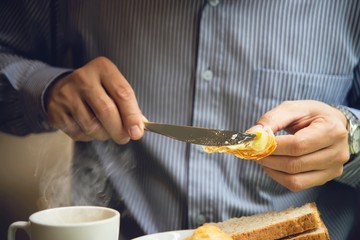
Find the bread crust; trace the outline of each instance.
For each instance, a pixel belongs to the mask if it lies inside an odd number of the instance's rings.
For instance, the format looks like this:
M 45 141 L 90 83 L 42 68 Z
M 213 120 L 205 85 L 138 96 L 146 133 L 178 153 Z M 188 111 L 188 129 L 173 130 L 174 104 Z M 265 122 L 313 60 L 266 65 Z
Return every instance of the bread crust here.
M 284 222 L 280 222 L 261 229 L 256 229 L 248 232 L 236 233 L 232 235 L 233 240 L 239 240 L 243 239 L 252 240 L 256 240 L 260 239 L 265 240 L 271 240 L 276 239 L 283 238 L 287 236 L 303 232 L 312 229 L 316 228 L 319 224 L 319 215 L 310 213 L 305 215 L 304 215 L 294 219 L 287 220 Z
M 328 230 L 325 225 L 321 218 L 320 217 L 321 224 L 318 228 L 305 232 L 296 235 L 292 235 L 284 238 L 281 240 L 330 240 L 330 236 L 329 235 Z
M 304 233 L 306 234 L 301 234 L 297 236 L 290 238 L 286 238 L 286 240 L 330 240 L 330 238 L 327 232 L 320 232 L 322 233 L 310 234 L 311 235 Z

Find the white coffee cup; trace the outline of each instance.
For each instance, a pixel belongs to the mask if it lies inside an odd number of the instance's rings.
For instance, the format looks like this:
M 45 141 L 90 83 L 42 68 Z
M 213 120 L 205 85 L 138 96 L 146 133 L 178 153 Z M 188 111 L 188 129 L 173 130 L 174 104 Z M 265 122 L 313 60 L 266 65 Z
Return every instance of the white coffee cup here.
M 69 207 L 62 207 L 49 209 L 37 212 L 33 214 L 29 217 L 29 221 L 21 221 L 12 223 L 9 227 L 8 232 L 8 240 L 15 240 L 15 234 L 18 229 L 22 229 L 26 231 L 30 238 L 30 240 L 118 240 L 119 236 L 120 216 L 119 212 L 113 209 L 104 207 L 88 206 L 73 206 Z

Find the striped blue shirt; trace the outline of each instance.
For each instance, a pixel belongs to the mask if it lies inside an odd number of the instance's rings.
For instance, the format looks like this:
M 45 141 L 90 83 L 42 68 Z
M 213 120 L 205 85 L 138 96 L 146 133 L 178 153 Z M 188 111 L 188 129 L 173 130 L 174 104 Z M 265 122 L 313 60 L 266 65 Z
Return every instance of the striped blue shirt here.
M 134 89 L 143 113 L 150 121 L 243 131 L 255 124 L 259 117 L 285 100 L 314 99 L 330 104 L 350 106 L 359 117 L 360 100 L 360 4 L 358 0 L 188 0 L 117 0 L 21 1 L 1 1 L 0 9 L 0 130 L 20 135 L 49 130 L 42 101 L 46 88 L 60 74 L 80 66 L 100 55 L 105 56 L 115 63 Z M 295 193 L 288 190 L 270 178 L 256 162 L 240 160 L 230 155 L 205 153 L 197 146 L 183 143 L 147 132 L 142 140 L 120 146 L 110 141 L 102 142 L 77 143 L 74 156 L 73 204 L 89 204 L 106 205 L 116 197 L 123 207 L 122 222 L 128 217 L 145 234 L 170 230 L 194 228 L 207 221 L 219 221 L 238 216 L 248 215 L 270 210 L 281 210 L 290 206 L 299 206 L 307 202 L 316 201 L 330 233 L 332 239 L 346 239 L 354 222 L 356 202 L 354 189 L 360 187 L 360 161 L 356 159 L 345 166 L 343 175 L 327 184 Z M 129 229 L 121 227 L 124 236 Z M 108 193 L 116 194 L 109 198 Z

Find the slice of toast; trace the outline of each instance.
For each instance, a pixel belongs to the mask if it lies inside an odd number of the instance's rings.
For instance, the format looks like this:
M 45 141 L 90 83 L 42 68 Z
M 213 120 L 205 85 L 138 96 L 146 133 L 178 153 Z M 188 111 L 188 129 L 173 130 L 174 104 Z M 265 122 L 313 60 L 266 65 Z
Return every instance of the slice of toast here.
M 299 207 L 292 207 L 279 212 L 272 211 L 244 217 L 230 219 L 223 222 L 215 223 L 209 223 L 218 227 L 226 233 L 232 236 L 233 240 L 247 239 L 248 240 L 259 240 L 257 239 L 267 240 L 280 239 L 289 236 L 294 235 L 318 228 L 322 226 L 326 228 L 323 224 L 319 213 L 315 203 L 309 203 Z M 304 238 L 294 238 L 298 240 Z

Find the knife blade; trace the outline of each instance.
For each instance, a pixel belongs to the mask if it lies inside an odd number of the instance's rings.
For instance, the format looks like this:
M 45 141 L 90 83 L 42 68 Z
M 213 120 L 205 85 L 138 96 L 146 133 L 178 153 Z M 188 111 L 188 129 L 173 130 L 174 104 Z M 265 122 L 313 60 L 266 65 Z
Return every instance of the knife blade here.
M 201 128 L 197 127 L 176 125 L 166 124 L 151 122 L 145 122 L 145 130 L 149 131 L 169 137 L 177 140 L 182 141 L 193 144 L 209 146 L 219 146 L 234 145 L 244 143 L 250 141 L 254 139 L 256 135 L 254 134 L 225 130 L 217 129 Z

